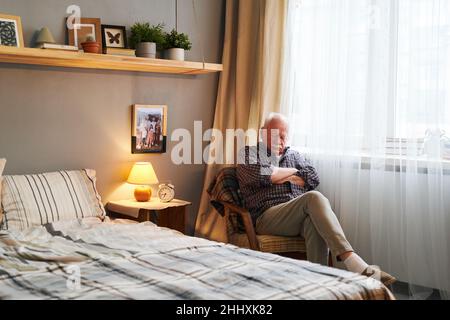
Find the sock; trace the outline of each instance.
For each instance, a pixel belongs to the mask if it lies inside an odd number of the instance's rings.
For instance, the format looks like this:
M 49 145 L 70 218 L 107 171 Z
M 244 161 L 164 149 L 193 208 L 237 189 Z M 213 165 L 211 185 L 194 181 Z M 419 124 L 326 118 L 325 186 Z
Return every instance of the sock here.
M 352 253 L 348 258 L 343 261 L 348 271 L 357 273 L 361 274 L 369 265 L 359 256 L 355 253 Z

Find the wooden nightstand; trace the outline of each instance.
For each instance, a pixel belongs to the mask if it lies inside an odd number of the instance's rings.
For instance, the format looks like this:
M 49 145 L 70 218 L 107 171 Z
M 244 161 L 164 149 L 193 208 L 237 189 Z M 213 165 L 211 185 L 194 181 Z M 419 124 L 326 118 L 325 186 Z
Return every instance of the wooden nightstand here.
M 148 202 L 138 202 L 135 200 L 126 200 L 112 201 L 106 204 L 106 209 L 108 210 L 110 218 L 118 218 L 134 220 L 140 222 L 150 221 L 161 227 L 167 227 L 181 232 L 187 235 L 194 235 L 189 233 L 193 233 L 187 231 L 188 212 L 187 207 L 192 204 L 186 201 L 175 199 L 170 202 L 164 203 L 157 198 L 153 198 Z

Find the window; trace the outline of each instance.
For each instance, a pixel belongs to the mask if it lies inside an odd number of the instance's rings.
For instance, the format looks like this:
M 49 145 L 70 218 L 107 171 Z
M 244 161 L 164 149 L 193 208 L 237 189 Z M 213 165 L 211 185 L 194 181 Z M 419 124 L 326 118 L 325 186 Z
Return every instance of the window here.
M 283 102 L 283 107 L 292 120 L 294 144 L 299 147 L 328 148 L 332 146 L 342 150 L 380 152 L 381 144 L 388 154 L 401 154 L 420 155 L 423 150 L 423 142 L 430 130 L 435 133 L 443 130 L 450 135 L 450 0 L 304 0 L 291 2 L 289 8 L 286 65 L 286 83 Z

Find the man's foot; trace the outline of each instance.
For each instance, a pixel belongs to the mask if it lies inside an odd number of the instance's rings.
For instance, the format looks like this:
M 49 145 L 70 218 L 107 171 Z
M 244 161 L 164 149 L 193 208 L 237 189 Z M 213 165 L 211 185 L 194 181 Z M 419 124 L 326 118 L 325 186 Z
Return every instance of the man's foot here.
M 379 280 L 381 282 L 386 286 L 388 286 L 396 282 L 396 278 L 389 274 L 374 266 L 368 266 L 362 273 L 362 275 Z
M 340 257 L 349 272 L 350 271 L 356 273 L 362 274 L 369 266 L 361 257 L 354 252 L 350 252 L 346 254 L 342 254 Z

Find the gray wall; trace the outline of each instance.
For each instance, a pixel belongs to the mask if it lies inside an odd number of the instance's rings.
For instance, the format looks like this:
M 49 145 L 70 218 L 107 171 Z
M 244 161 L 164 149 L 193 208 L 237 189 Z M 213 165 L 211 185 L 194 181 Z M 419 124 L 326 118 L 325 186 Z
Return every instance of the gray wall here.
M 98 173 L 98 186 L 104 201 L 131 197 L 133 187 L 123 183 L 133 163 L 137 161 L 151 161 L 160 180 L 170 180 L 175 184 L 177 197 L 194 203 L 190 209 L 192 226 L 198 207 L 205 167 L 201 165 L 187 165 L 177 166 L 171 163 L 170 154 L 174 144 L 169 142 L 166 154 L 132 155 L 130 150 L 131 104 L 168 104 L 168 136 L 175 128 L 186 128 L 193 133 L 193 121 L 202 120 L 205 128 L 212 126 L 219 74 L 196 76 L 175 76 L 171 75 L 56 68 L 0 64 L 0 157 L 6 157 L 8 161 L 5 174 L 33 173 L 63 169 L 94 168 Z M 71 4 L 80 5 L 84 17 L 100 17 L 103 24 L 114 24 L 130 26 L 136 21 L 165 22 L 167 31 L 175 26 L 175 0 L 95 0 L 0 0 L 0 12 L 21 16 L 26 46 L 31 46 L 36 30 L 48 25 L 58 43 L 65 42 L 64 20 L 66 7 Z M 205 58 L 207 62 L 220 63 L 223 38 L 224 0 L 196 0 L 198 19 L 197 26 L 191 0 L 179 0 L 179 29 L 189 34 L 193 42 L 193 49 L 187 53 L 187 60 L 202 61 L 201 41 L 203 41 Z

